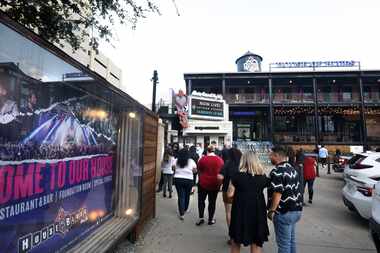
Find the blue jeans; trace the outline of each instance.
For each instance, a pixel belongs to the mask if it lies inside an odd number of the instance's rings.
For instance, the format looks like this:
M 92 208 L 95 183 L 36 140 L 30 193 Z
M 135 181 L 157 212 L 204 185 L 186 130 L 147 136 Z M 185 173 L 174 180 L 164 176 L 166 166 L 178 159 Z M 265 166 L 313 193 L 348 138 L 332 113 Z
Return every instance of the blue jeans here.
M 304 183 L 304 192 L 306 188 L 306 184 L 308 187 L 309 200 L 313 200 L 313 191 L 314 179 L 310 179 L 312 180 L 305 180 Z
M 166 196 L 167 189 L 169 190 L 169 194 L 171 197 L 172 193 L 173 175 L 171 174 L 165 174 L 164 172 L 163 177 L 163 187 L 162 185 L 163 191 L 163 195 Z
M 191 190 L 193 186 L 193 180 L 191 179 L 175 178 L 175 186 L 177 191 L 178 197 L 178 205 L 179 213 L 182 217 L 187 210 L 189 206 L 190 196 Z
M 296 253 L 296 244 L 295 233 L 296 223 L 300 220 L 301 216 L 301 211 L 292 211 L 282 214 L 276 214 L 273 219 L 274 227 L 276 236 L 276 240 L 278 248 L 278 253 Z

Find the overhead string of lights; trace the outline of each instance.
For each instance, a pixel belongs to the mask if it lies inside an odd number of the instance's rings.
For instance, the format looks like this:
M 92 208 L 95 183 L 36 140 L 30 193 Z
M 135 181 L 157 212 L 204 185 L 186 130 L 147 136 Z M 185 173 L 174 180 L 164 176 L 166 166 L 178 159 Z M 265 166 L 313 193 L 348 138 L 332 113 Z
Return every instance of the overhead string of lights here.
M 289 108 L 283 107 L 279 107 L 281 108 L 274 108 L 274 114 L 280 116 L 284 116 L 303 115 L 310 115 L 314 113 L 314 111 L 313 107 L 293 107 Z
M 380 108 L 366 108 L 365 113 L 367 115 L 379 115 L 380 117 Z
M 319 107 L 318 110 L 318 114 L 323 115 L 343 115 L 347 116 L 352 115 L 359 115 L 360 113 L 360 107 L 358 106 L 354 106 L 350 107 Z M 274 108 L 274 114 L 280 116 L 306 115 L 310 115 L 314 114 L 314 108 L 312 107 L 294 107 L 290 108 L 284 107 L 280 107 L 278 108 Z M 366 114 L 380 114 L 380 108 L 369 108 L 366 110 Z
M 318 108 L 318 112 L 319 114 L 336 115 L 359 115 L 360 113 L 360 107 L 358 106 L 353 106 L 348 108 L 346 107 L 322 107 Z

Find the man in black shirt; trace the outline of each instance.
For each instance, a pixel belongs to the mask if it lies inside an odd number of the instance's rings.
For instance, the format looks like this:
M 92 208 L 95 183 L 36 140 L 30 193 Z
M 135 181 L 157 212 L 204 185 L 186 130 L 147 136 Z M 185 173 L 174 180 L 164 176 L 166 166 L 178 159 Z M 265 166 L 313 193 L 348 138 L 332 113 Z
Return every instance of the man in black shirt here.
M 301 219 L 302 205 L 300 175 L 287 161 L 286 148 L 281 146 L 274 146 L 271 151 L 270 158 L 272 163 L 275 167 L 270 174 L 271 184 L 268 190 L 268 206 L 269 204 L 268 218 L 273 221 L 278 249 L 278 253 L 296 253 L 296 248 L 295 231 L 296 223 Z
M 218 146 L 216 142 L 217 141 L 213 141 L 212 140 L 211 145 L 214 146 L 215 152 L 214 153 L 218 156 L 222 158 L 222 154 L 220 150 L 219 151 Z

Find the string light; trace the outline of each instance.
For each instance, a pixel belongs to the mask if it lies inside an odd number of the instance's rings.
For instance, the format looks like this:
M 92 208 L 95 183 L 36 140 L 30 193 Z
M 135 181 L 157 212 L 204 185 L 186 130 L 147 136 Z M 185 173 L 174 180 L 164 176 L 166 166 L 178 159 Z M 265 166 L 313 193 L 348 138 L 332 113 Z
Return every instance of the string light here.
M 274 110 L 274 114 L 277 115 L 282 116 L 293 115 L 308 114 L 312 114 L 314 113 L 314 109 L 311 107 L 298 107 L 290 108 L 283 107 L 279 108 L 275 108 Z
M 321 115 L 341 115 L 345 116 L 356 115 L 360 115 L 360 110 L 359 106 L 353 106 L 351 107 L 322 107 L 318 108 L 318 114 Z M 314 108 L 312 107 L 295 107 L 293 108 L 282 107 L 278 108 L 274 108 L 274 114 L 277 115 L 281 116 L 304 115 L 310 115 L 314 114 Z M 380 114 L 380 109 L 372 109 L 372 108 L 365 113 L 369 114 Z
M 347 116 L 352 115 L 359 115 L 360 113 L 360 111 L 359 106 L 353 106 L 353 107 L 346 108 L 348 107 L 322 107 L 318 108 L 318 112 L 319 114 L 336 115 L 343 115 Z
M 380 115 L 380 108 L 367 108 L 365 112 L 366 115 Z

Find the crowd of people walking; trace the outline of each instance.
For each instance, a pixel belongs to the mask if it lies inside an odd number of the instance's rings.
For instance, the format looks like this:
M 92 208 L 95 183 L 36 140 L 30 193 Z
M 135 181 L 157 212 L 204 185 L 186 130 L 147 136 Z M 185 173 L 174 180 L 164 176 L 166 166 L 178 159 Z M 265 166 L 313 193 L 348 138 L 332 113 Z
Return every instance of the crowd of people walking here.
M 163 192 L 163 197 L 167 197 L 167 189 L 169 193 L 169 198 L 172 198 L 172 188 L 173 178 L 178 198 L 178 215 L 180 220 L 184 220 L 189 207 L 190 197 L 195 187 L 197 187 L 198 206 L 198 220 L 194 222 L 197 227 L 205 224 L 212 225 L 216 222 L 215 217 L 216 201 L 221 190 L 225 209 L 227 226 L 231 253 L 240 252 L 241 246 L 249 246 L 252 253 L 259 253 L 269 236 L 269 220 L 273 223 L 278 253 L 296 253 L 296 224 L 301 219 L 303 206 L 305 205 L 303 196 L 306 184 L 308 189 L 308 202 L 312 205 L 313 197 L 313 186 L 316 175 L 316 159 L 311 156 L 305 156 L 302 149 L 295 152 L 291 147 L 277 146 L 272 147 L 269 154 L 269 159 L 273 166 L 270 170 L 261 163 L 255 151 L 249 150 L 242 152 L 236 147 L 224 147 L 222 151 L 217 148 L 215 143 L 211 143 L 202 153 L 199 146 L 185 147 L 180 149 L 178 145 L 170 146 L 165 150 L 162 165 L 162 181 L 158 190 Z M 208 213 L 207 220 L 205 219 L 206 199 Z

